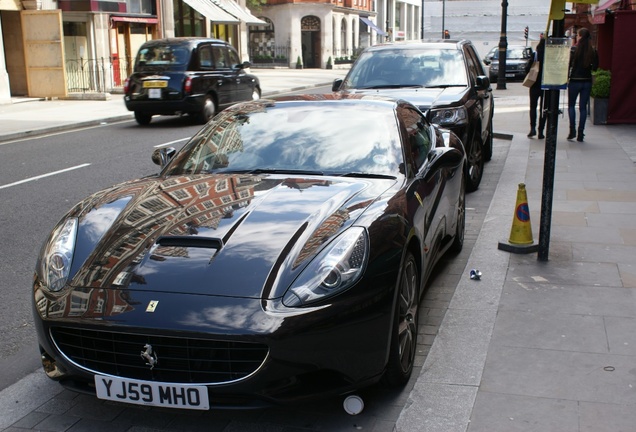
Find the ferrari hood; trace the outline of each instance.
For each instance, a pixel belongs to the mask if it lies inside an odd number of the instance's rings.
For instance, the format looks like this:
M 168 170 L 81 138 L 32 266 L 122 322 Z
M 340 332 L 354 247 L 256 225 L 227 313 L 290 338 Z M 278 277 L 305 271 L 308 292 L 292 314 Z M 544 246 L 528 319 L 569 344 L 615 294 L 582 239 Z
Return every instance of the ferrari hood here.
M 199 175 L 163 178 L 152 177 L 123 184 L 94 195 L 78 205 L 70 215 L 80 219 L 70 283 L 73 287 L 139 290 L 250 298 L 271 298 L 282 294 L 265 288 L 269 281 L 278 280 L 289 284 L 324 245 L 353 223 L 396 180 L 384 179 L 359 179 L 326 177 L 290 178 L 285 176 L 223 175 Z
M 408 87 L 404 88 L 389 89 L 385 88 L 381 89 L 347 89 L 345 94 L 357 94 L 380 95 L 392 98 L 406 100 L 415 105 L 423 111 L 431 108 L 438 107 L 452 106 L 460 104 L 468 87 L 429 88 L 414 88 Z

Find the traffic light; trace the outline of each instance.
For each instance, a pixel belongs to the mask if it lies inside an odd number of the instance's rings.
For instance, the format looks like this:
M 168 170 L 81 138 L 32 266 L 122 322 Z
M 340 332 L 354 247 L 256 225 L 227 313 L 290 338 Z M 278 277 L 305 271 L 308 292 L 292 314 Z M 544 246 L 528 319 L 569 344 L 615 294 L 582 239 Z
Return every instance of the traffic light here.
M 524 30 L 524 36 L 526 40 L 528 39 L 529 35 L 529 28 L 527 25 Z

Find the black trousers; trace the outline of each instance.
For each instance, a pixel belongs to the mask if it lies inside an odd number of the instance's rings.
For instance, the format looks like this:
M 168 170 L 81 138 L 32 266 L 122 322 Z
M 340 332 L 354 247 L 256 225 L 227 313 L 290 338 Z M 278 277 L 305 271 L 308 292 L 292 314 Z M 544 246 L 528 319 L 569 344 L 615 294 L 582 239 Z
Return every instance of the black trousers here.
M 544 129 L 546 121 L 546 117 L 545 113 L 547 108 L 547 103 L 548 103 L 543 90 L 538 86 L 534 86 L 529 89 L 530 105 L 530 124 L 531 128 L 536 128 L 537 124 L 537 108 L 539 107 L 539 130 L 541 133 Z M 539 100 L 541 102 L 539 105 Z

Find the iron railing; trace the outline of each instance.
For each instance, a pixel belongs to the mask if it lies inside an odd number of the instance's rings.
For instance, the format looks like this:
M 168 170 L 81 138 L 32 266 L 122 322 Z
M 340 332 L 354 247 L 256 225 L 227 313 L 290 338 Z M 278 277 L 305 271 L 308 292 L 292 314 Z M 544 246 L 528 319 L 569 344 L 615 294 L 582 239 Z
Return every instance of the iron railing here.
M 132 59 L 121 58 L 115 59 L 102 57 L 98 59 L 66 59 L 66 65 L 67 87 L 67 92 L 111 92 L 122 89 L 126 79 L 132 71 Z
M 253 65 L 289 65 L 291 48 L 289 45 L 279 46 L 275 46 L 258 46 L 250 49 L 250 60 Z

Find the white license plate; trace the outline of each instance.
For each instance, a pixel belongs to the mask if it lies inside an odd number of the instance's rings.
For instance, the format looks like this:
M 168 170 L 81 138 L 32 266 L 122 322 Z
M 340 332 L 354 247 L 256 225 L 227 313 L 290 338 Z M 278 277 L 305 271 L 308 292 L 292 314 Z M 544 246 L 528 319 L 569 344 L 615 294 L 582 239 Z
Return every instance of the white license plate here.
M 148 97 L 151 99 L 161 99 L 161 89 L 159 88 L 151 88 L 149 89 L 148 90 Z
M 108 376 L 95 375 L 94 379 L 96 388 L 97 397 L 101 399 L 140 405 L 175 408 L 205 410 L 209 410 L 209 400 L 206 386 L 187 385 L 126 379 Z
M 515 76 L 515 74 L 506 74 L 506 78 L 507 77 L 511 78 Z

